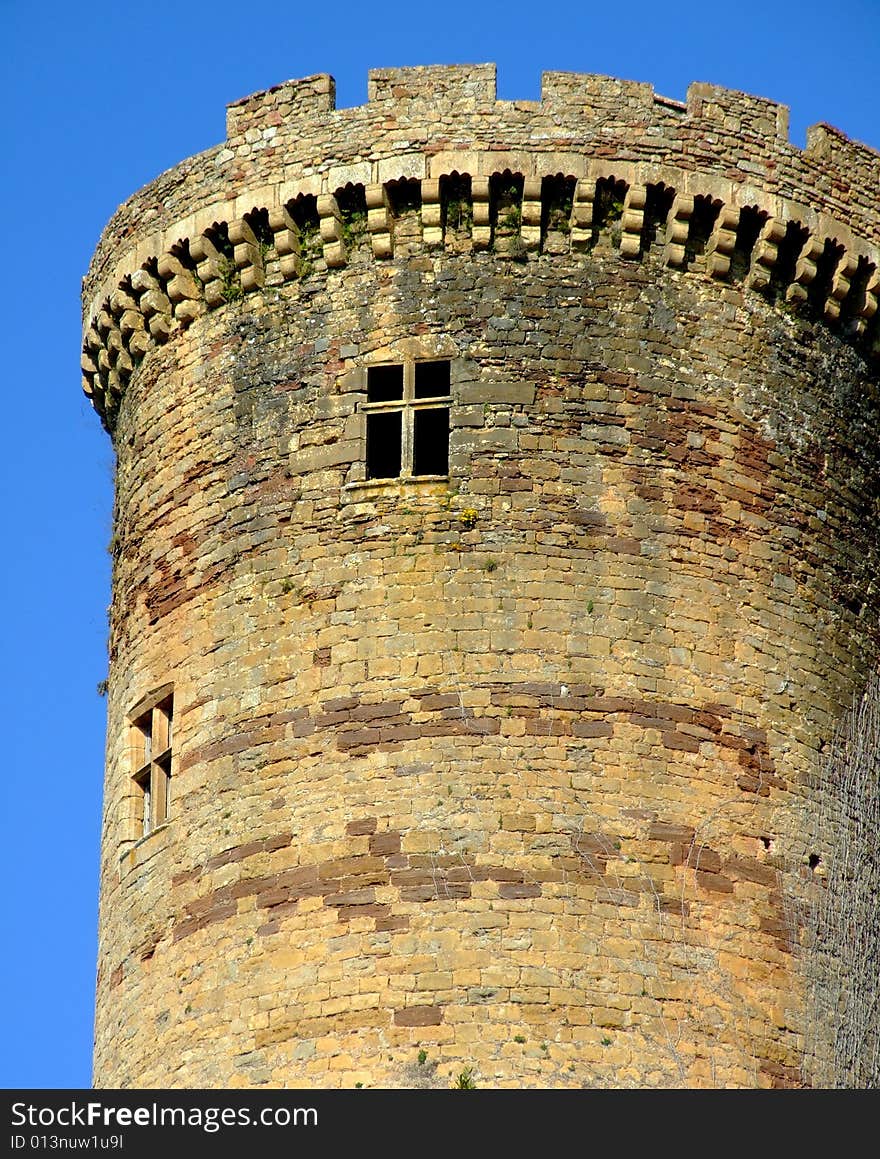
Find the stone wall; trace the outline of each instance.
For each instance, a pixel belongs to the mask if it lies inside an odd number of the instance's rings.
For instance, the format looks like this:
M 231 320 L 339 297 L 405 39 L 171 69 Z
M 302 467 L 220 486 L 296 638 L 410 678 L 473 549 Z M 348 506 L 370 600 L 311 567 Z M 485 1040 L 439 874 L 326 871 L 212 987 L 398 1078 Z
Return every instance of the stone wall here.
M 118 458 L 95 1077 L 100 1086 L 451 1085 L 469 1069 L 479 1086 L 767 1086 L 807 1082 L 799 910 L 822 862 L 805 826 L 819 754 L 878 656 L 877 154 L 820 128 L 804 154 L 788 145 L 780 106 L 698 84 L 684 107 L 655 97 L 649 86 L 563 74 L 545 75 L 542 102 L 495 102 L 492 67 L 371 72 L 368 106 L 334 111 L 330 78 L 293 82 L 230 107 L 227 145 L 188 161 L 134 197 L 109 224 L 86 282 L 85 385 L 113 436 Z M 365 367 L 413 359 L 451 362 L 449 478 L 367 481 L 364 470 Z M 174 699 L 172 802 L 168 823 L 140 836 L 130 723 L 135 706 L 170 681 Z

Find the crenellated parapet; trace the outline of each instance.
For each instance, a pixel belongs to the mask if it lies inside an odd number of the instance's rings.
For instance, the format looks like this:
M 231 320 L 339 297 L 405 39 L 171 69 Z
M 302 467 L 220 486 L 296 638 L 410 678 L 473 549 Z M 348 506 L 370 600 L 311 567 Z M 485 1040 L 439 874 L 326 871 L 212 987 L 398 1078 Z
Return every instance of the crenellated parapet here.
M 322 75 L 280 85 L 229 106 L 226 142 L 163 175 L 122 205 L 107 227 L 84 284 L 83 387 L 101 415 L 111 414 L 130 375 L 148 350 L 200 316 L 254 291 L 344 268 L 353 258 L 393 261 L 404 219 L 407 251 L 489 252 L 522 262 L 578 254 L 584 262 L 602 238 L 626 260 L 656 259 L 673 269 L 728 282 L 824 317 L 870 356 L 877 356 L 880 276 L 880 155 L 823 124 L 810 129 L 806 151 L 789 144 L 786 109 L 774 102 L 705 84 L 692 84 L 686 104 L 658 97 L 650 85 L 581 74 L 544 73 L 541 101 L 496 101 L 494 65 L 381 70 L 371 71 L 367 105 L 336 110 L 333 79 Z

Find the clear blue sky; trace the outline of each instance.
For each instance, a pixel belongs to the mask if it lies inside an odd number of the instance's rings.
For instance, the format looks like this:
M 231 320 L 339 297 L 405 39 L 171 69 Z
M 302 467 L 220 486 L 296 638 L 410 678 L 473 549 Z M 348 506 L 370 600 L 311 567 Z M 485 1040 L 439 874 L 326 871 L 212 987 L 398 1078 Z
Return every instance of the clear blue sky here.
M 708 81 L 775 99 L 791 106 L 792 139 L 802 145 L 807 125 L 824 120 L 880 150 L 880 0 L 780 0 L 764 5 L 556 0 L 552 3 L 412 4 L 275 4 L 156 0 L 97 5 L 59 0 L 0 0 L 3 102 L 1 156 L 5 267 L 2 283 L 3 398 L 2 517 L 4 635 L 0 804 L 3 899 L 0 975 L 4 1024 L 0 1041 L 0 1087 L 80 1087 L 89 1085 L 96 946 L 97 873 L 105 707 L 95 688 L 105 676 L 113 458 L 110 443 L 80 392 L 80 282 L 99 234 L 118 204 L 163 170 L 223 139 L 226 103 L 291 78 L 329 71 L 336 79 L 339 106 L 365 101 L 367 68 L 409 64 L 497 62 L 501 98 L 537 99 L 542 69 L 596 72 L 652 83 L 662 95 L 683 100 L 689 81 Z

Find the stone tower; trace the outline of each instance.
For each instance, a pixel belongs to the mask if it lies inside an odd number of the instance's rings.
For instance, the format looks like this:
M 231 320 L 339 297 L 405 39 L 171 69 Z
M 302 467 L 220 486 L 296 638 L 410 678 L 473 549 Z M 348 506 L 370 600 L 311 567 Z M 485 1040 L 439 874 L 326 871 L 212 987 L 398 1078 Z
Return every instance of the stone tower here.
M 115 442 L 117 462 L 95 1062 L 97 1085 L 180 1086 L 770 1086 L 813 1082 L 802 913 L 821 881 L 825 839 L 809 821 L 824 745 L 878 661 L 880 156 L 824 124 L 810 130 L 805 152 L 788 142 L 786 108 L 760 98 L 694 83 L 685 104 L 657 96 L 648 84 L 547 72 L 540 101 L 497 101 L 492 65 L 371 71 L 367 105 L 337 110 L 330 76 L 292 81 L 229 106 L 226 141 L 166 172 L 122 206 L 105 229 L 84 285 L 84 388 Z

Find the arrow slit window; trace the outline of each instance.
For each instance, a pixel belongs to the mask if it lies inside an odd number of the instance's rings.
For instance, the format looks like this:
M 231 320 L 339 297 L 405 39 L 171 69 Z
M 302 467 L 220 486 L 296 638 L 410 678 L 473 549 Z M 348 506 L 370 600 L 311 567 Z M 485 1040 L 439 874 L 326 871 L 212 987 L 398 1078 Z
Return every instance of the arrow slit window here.
M 367 367 L 367 400 L 362 405 L 366 421 L 366 479 L 405 479 L 415 477 L 445 477 L 448 473 L 449 452 L 450 364 L 448 360 L 412 362 Z

